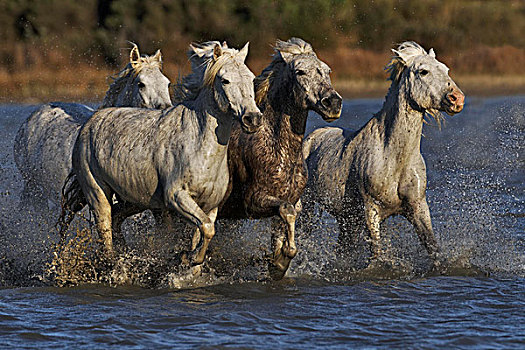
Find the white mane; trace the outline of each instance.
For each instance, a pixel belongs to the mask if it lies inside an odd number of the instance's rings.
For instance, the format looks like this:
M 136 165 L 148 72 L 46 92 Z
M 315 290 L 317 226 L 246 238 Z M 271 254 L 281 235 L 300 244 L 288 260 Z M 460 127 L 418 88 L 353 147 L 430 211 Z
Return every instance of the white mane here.
M 407 41 L 399 45 L 397 49 L 392 49 L 393 54 L 394 54 L 389 63 L 385 68 L 390 74 L 389 79 L 394 82 L 398 81 L 404 69 L 414 63 L 415 59 L 422 56 L 429 55 L 435 59 L 435 54 L 433 48 L 427 53 L 424 48 L 415 42 L 411 41 Z
M 192 43 L 187 53 L 192 67 L 192 73 L 180 79 L 175 89 L 175 100 L 180 102 L 187 99 L 191 99 L 196 97 L 202 87 L 211 85 L 219 71 L 228 60 L 235 58 L 240 51 L 233 48 L 228 48 L 226 42 L 221 43 L 217 41 L 209 41 L 201 44 Z M 216 60 L 214 57 L 214 48 L 218 45 L 222 48 L 222 54 Z

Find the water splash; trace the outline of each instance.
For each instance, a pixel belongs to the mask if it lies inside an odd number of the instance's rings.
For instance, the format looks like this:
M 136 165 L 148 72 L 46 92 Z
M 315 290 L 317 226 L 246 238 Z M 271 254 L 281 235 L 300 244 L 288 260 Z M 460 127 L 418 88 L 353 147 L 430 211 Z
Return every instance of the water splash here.
M 177 253 L 188 247 L 189 235 L 183 228 L 159 230 L 150 211 L 126 220 L 123 229 L 129 249 L 120 253 L 111 264 L 98 257 L 98 244 L 86 222 L 77 223 L 65 247 L 57 247 L 58 236 L 53 227 L 57 213 L 13 210 L 18 204 L 22 183 L 12 157 L 11 149 L 15 132 L 34 107 L 0 107 L 0 147 L 0 180 L 0 286 L 68 285 L 99 283 L 110 285 L 134 285 L 151 288 L 188 288 L 217 284 L 256 281 L 266 281 L 271 229 L 268 221 L 218 222 L 216 235 L 212 241 L 207 259 L 198 278 L 190 278 L 196 271 L 183 270 L 177 264 Z M 464 112 L 458 117 L 450 118 L 441 130 L 426 126 L 422 148 L 427 163 L 429 187 L 427 192 L 434 228 L 438 241 L 449 264 L 447 274 L 465 276 L 525 276 L 525 180 L 525 106 L 522 97 L 501 99 L 469 100 Z M 429 260 L 412 227 L 402 218 L 391 218 L 383 224 L 384 249 L 382 261 L 367 269 L 369 250 L 364 240 L 350 257 L 339 256 L 336 250 L 338 231 L 337 225 L 331 215 L 316 211 L 300 214 L 314 222 L 300 228 L 297 237 L 299 252 L 286 275 L 295 279 L 305 278 L 338 283 L 357 280 L 410 279 L 429 274 Z M 350 127 L 359 127 L 381 101 L 357 101 L 345 104 L 345 110 L 352 111 L 337 122 Z M 361 121 L 354 116 L 364 115 Z

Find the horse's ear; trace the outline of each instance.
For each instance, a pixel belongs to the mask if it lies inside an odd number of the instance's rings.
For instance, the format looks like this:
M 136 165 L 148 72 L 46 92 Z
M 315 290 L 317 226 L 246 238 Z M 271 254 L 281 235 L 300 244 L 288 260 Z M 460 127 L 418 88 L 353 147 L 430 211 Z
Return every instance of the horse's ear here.
M 391 49 L 391 50 L 394 55 L 393 59 L 391 60 L 395 61 L 393 60 L 397 61 L 397 63 L 404 65 L 402 66 L 407 66 L 407 64 L 404 58 L 403 57 L 402 53 L 394 49 Z
M 162 63 L 162 55 L 160 49 L 159 50 L 158 49 L 153 57 L 157 62 Z
M 282 58 L 285 62 L 287 64 L 289 64 L 293 58 L 293 54 L 288 52 L 279 51 L 279 53 Z
M 214 47 L 213 52 L 213 59 L 216 60 L 220 57 L 223 53 L 222 47 L 218 44 L 217 43 Z
M 432 47 L 429 51 L 429 53 L 428 53 L 431 57 L 435 58 L 436 56 L 433 48 Z
M 225 41 L 223 41 L 222 46 L 223 49 L 227 49 L 228 47 L 227 42 Z
M 245 61 L 248 53 L 249 43 L 250 42 L 247 42 L 244 47 L 240 50 L 239 55 L 240 59 L 241 57 L 243 61 Z
M 133 47 L 130 53 L 130 63 L 133 65 L 138 63 L 140 59 L 140 55 L 138 47 L 136 44 L 132 43 L 133 45 Z
M 196 56 L 200 58 L 204 55 L 204 50 L 198 45 L 200 44 L 192 43 L 189 45 L 190 49 L 190 56 Z

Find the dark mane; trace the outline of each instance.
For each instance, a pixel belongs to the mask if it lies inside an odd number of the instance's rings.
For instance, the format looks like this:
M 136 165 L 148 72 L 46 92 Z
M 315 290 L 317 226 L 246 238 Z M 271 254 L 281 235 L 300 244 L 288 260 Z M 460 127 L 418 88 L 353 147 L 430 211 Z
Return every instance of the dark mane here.
M 256 95 L 255 97 L 257 105 L 261 105 L 263 101 L 266 97 L 270 87 L 273 84 L 274 78 L 286 65 L 281 53 L 285 53 L 295 55 L 310 54 L 316 56 L 311 45 L 300 38 L 292 38 L 287 41 L 278 40 L 275 45 L 274 48 L 273 60 L 271 62 L 254 81 Z

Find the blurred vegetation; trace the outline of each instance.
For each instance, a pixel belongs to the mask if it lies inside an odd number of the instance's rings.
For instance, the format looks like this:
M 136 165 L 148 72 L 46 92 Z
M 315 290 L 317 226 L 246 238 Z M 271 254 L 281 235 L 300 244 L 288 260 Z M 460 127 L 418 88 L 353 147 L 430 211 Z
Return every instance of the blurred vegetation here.
M 427 48 L 434 47 L 440 59 L 453 66 L 453 70 L 461 74 L 525 74 L 525 1 L 517 0 L 310 0 L 306 1 L 232 0 L 157 0 L 153 1 L 131 0 L 0 0 L 0 86 L 7 87 L 17 74 L 26 78 L 35 72 L 85 69 L 95 76 L 114 70 L 126 62 L 130 41 L 139 44 L 142 52 L 152 53 L 158 48 L 162 49 L 170 78 L 174 80 L 178 71 L 187 69 L 186 48 L 191 41 L 226 40 L 230 46 L 240 47 L 247 41 L 251 41 L 249 63 L 256 73 L 268 63 L 272 45 L 277 38 L 301 37 L 310 42 L 322 58 L 332 65 L 335 79 L 384 79 L 383 68 L 394 44 L 407 40 L 415 40 Z

